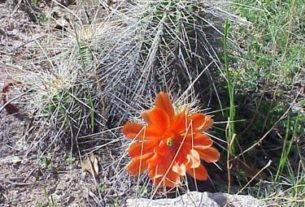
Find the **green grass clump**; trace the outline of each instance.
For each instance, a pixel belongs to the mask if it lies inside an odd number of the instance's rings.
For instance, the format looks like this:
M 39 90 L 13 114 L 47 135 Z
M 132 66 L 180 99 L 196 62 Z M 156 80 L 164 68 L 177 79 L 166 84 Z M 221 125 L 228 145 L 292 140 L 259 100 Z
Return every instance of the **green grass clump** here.
M 305 36 L 304 32 L 305 22 L 305 6 L 304 1 L 298 0 L 282 1 L 284 0 L 274 1 L 269 0 L 265 1 L 256 1 L 246 0 L 244 1 L 236 0 L 233 3 L 238 13 L 249 21 L 251 25 L 250 29 L 240 28 L 237 38 L 241 40 L 240 45 L 243 52 L 242 56 L 238 60 L 238 72 L 240 77 L 239 86 L 249 90 L 257 90 L 257 84 L 259 81 L 267 83 L 271 85 L 279 84 L 284 86 L 292 84 L 299 81 L 302 76 L 304 77 L 305 58 L 303 58 L 305 54 L 305 49 L 304 40 Z
M 44 191 L 45 201 L 43 202 L 39 202 L 34 206 L 39 207 L 57 207 L 59 206 L 57 202 L 53 197 L 52 195 L 48 195 L 47 191 L 45 188 Z
M 236 120 L 240 120 L 235 126 L 237 142 L 235 146 L 237 150 L 237 157 L 248 160 L 261 170 L 270 159 L 272 163 L 264 172 L 264 178 L 267 182 L 261 181 L 254 185 L 243 189 L 250 194 L 264 198 L 269 201 L 286 206 L 304 206 L 303 198 L 305 190 L 304 180 L 305 176 L 304 169 L 304 151 L 305 120 L 301 86 L 305 73 L 305 62 L 304 58 L 305 52 L 304 38 L 305 6 L 303 1 L 298 0 L 284 1 L 268 1 L 233 0 L 233 6 L 235 11 L 250 23 L 250 27 L 234 27 L 232 38 L 238 43 L 240 52 L 238 56 L 231 56 L 230 63 L 234 63 L 234 75 L 236 110 Z M 223 102 L 224 107 L 231 104 Z

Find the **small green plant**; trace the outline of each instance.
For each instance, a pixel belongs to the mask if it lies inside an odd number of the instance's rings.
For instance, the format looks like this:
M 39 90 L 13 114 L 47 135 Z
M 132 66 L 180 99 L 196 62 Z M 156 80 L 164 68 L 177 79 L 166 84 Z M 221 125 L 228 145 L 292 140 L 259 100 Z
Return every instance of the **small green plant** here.
M 121 201 L 120 197 L 117 197 L 113 198 L 112 202 L 110 204 L 111 207 L 119 207 L 123 205 L 121 205 Z
M 107 185 L 103 183 L 100 183 L 98 186 L 98 191 L 103 194 L 103 193 L 107 192 Z
M 48 196 L 48 194 L 45 188 L 44 190 L 44 194 L 47 200 L 47 202 L 41 203 L 36 204 L 36 207 L 58 207 L 58 205 L 56 201 L 54 199 L 52 195 L 50 196 Z
M 224 27 L 223 49 L 223 54 L 224 68 L 226 83 L 227 91 L 229 99 L 229 113 L 227 121 L 226 129 L 227 153 L 227 160 L 228 184 L 228 192 L 230 192 L 231 188 L 231 171 L 230 166 L 232 165 L 231 161 L 234 156 L 235 154 L 236 156 L 236 145 L 235 120 L 236 115 L 235 96 L 235 76 L 232 70 L 229 66 L 229 62 L 228 60 L 229 56 L 228 47 L 228 38 L 230 26 L 230 22 L 226 21 Z
M 42 0 L 33 0 L 31 1 L 34 6 L 38 6 L 38 3 Z
M 145 197 L 149 195 L 149 192 L 147 186 L 140 186 L 139 192 L 139 196 L 141 197 Z
M 46 23 L 52 20 L 52 16 L 51 18 L 49 15 L 42 13 L 40 14 L 39 15 L 39 19 L 40 23 Z
M 284 140 L 282 152 L 277 172 L 276 171 L 275 181 L 279 181 L 279 178 L 285 167 L 289 173 L 290 162 L 289 164 L 289 156 L 291 153 L 296 147 L 295 148 L 295 143 L 297 143 L 297 139 L 303 134 L 305 134 L 304 128 L 302 126 L 304 125 L 305 121 L 305 116 L 301 114 L 293 116 L 293 113 L 292 115 L 288 115 L 288 118 L 283 121 L 284 122 L 283 124 L 286 130 Z
M 230 26 L 230 22 L 226 21 L 224 31 L 224 44 L 223 49 L 224 47 L 224 53 L 223 57 L 224 61 L 224 66 L 226 77 L 227 87 L 229 99 L 229 114 L 228 121 L 226 129 L 226 134 L 228 146 L 228 151 L 230 155 L 230 156 L 234 156 L 236 152 L 235 140 L 236 136 L 235 131 L 235 123 L 234 125 L 236 115 L 235 96 L 235 78 L 234 74 L 230 68 L 229 67 L 228 56 L 229 54 L 227 50 L 228 50 L 228 38 Z
M 65 160 L 65 161 L 67 165 L 71 165 L 75 163 L 76 159 L 73 155 L 72 153 L 68 153 L 67 155 L 66 153 Z
M 40 166 L 44 169 L 48 170 L 52 170 L 53 166 L 52 165 L 52 154 L 50 153 L 47 154 L 42 156 L 40 160 Z

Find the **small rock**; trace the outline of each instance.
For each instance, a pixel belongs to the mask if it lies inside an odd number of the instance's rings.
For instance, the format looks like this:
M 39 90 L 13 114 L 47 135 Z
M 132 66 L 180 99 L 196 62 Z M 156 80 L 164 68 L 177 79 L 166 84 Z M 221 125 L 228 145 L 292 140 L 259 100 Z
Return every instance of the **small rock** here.
M 172 206 L 179 207 L 195 206 L 198 207 L 223 207 L 227 206 L 234 207 L 259 207 L 266 206 L 263 202 L 250 196 L 246 195 L 232 195 L 225 193 L 211 193 L 203 192 L 205 193 L 195 192 L 190 192 L 179 197 L 172 199 L 161 199 L 155 200 L 139 198 L 140 199 L 127 199 L 127 207 L 174 207 Z

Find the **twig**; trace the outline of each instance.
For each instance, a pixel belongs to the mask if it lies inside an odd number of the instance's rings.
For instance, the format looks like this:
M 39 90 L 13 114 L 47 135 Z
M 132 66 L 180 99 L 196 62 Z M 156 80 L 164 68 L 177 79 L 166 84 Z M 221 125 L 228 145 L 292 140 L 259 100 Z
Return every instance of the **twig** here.
M 14 182 L 9 180 L 5 181 L 11 184 L 11 185 L 18 186 L 26 186 L 31 185 L 34 183 L 30 183 L 18 182 Z
M 23 179 L 23 182 L 24 184 L 33 173 L 37 168 L 32 169 L 31 172 L 27 175 L 28 176 Z

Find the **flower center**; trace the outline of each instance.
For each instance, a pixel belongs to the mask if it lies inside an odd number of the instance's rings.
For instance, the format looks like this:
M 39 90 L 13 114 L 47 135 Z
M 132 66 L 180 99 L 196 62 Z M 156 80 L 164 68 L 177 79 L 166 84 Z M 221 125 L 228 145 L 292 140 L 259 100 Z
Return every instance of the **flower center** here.
M 174 143 L 174 142 L 172 138 L 168 138 L 167 141 L 167 146 L 172 147 Z

